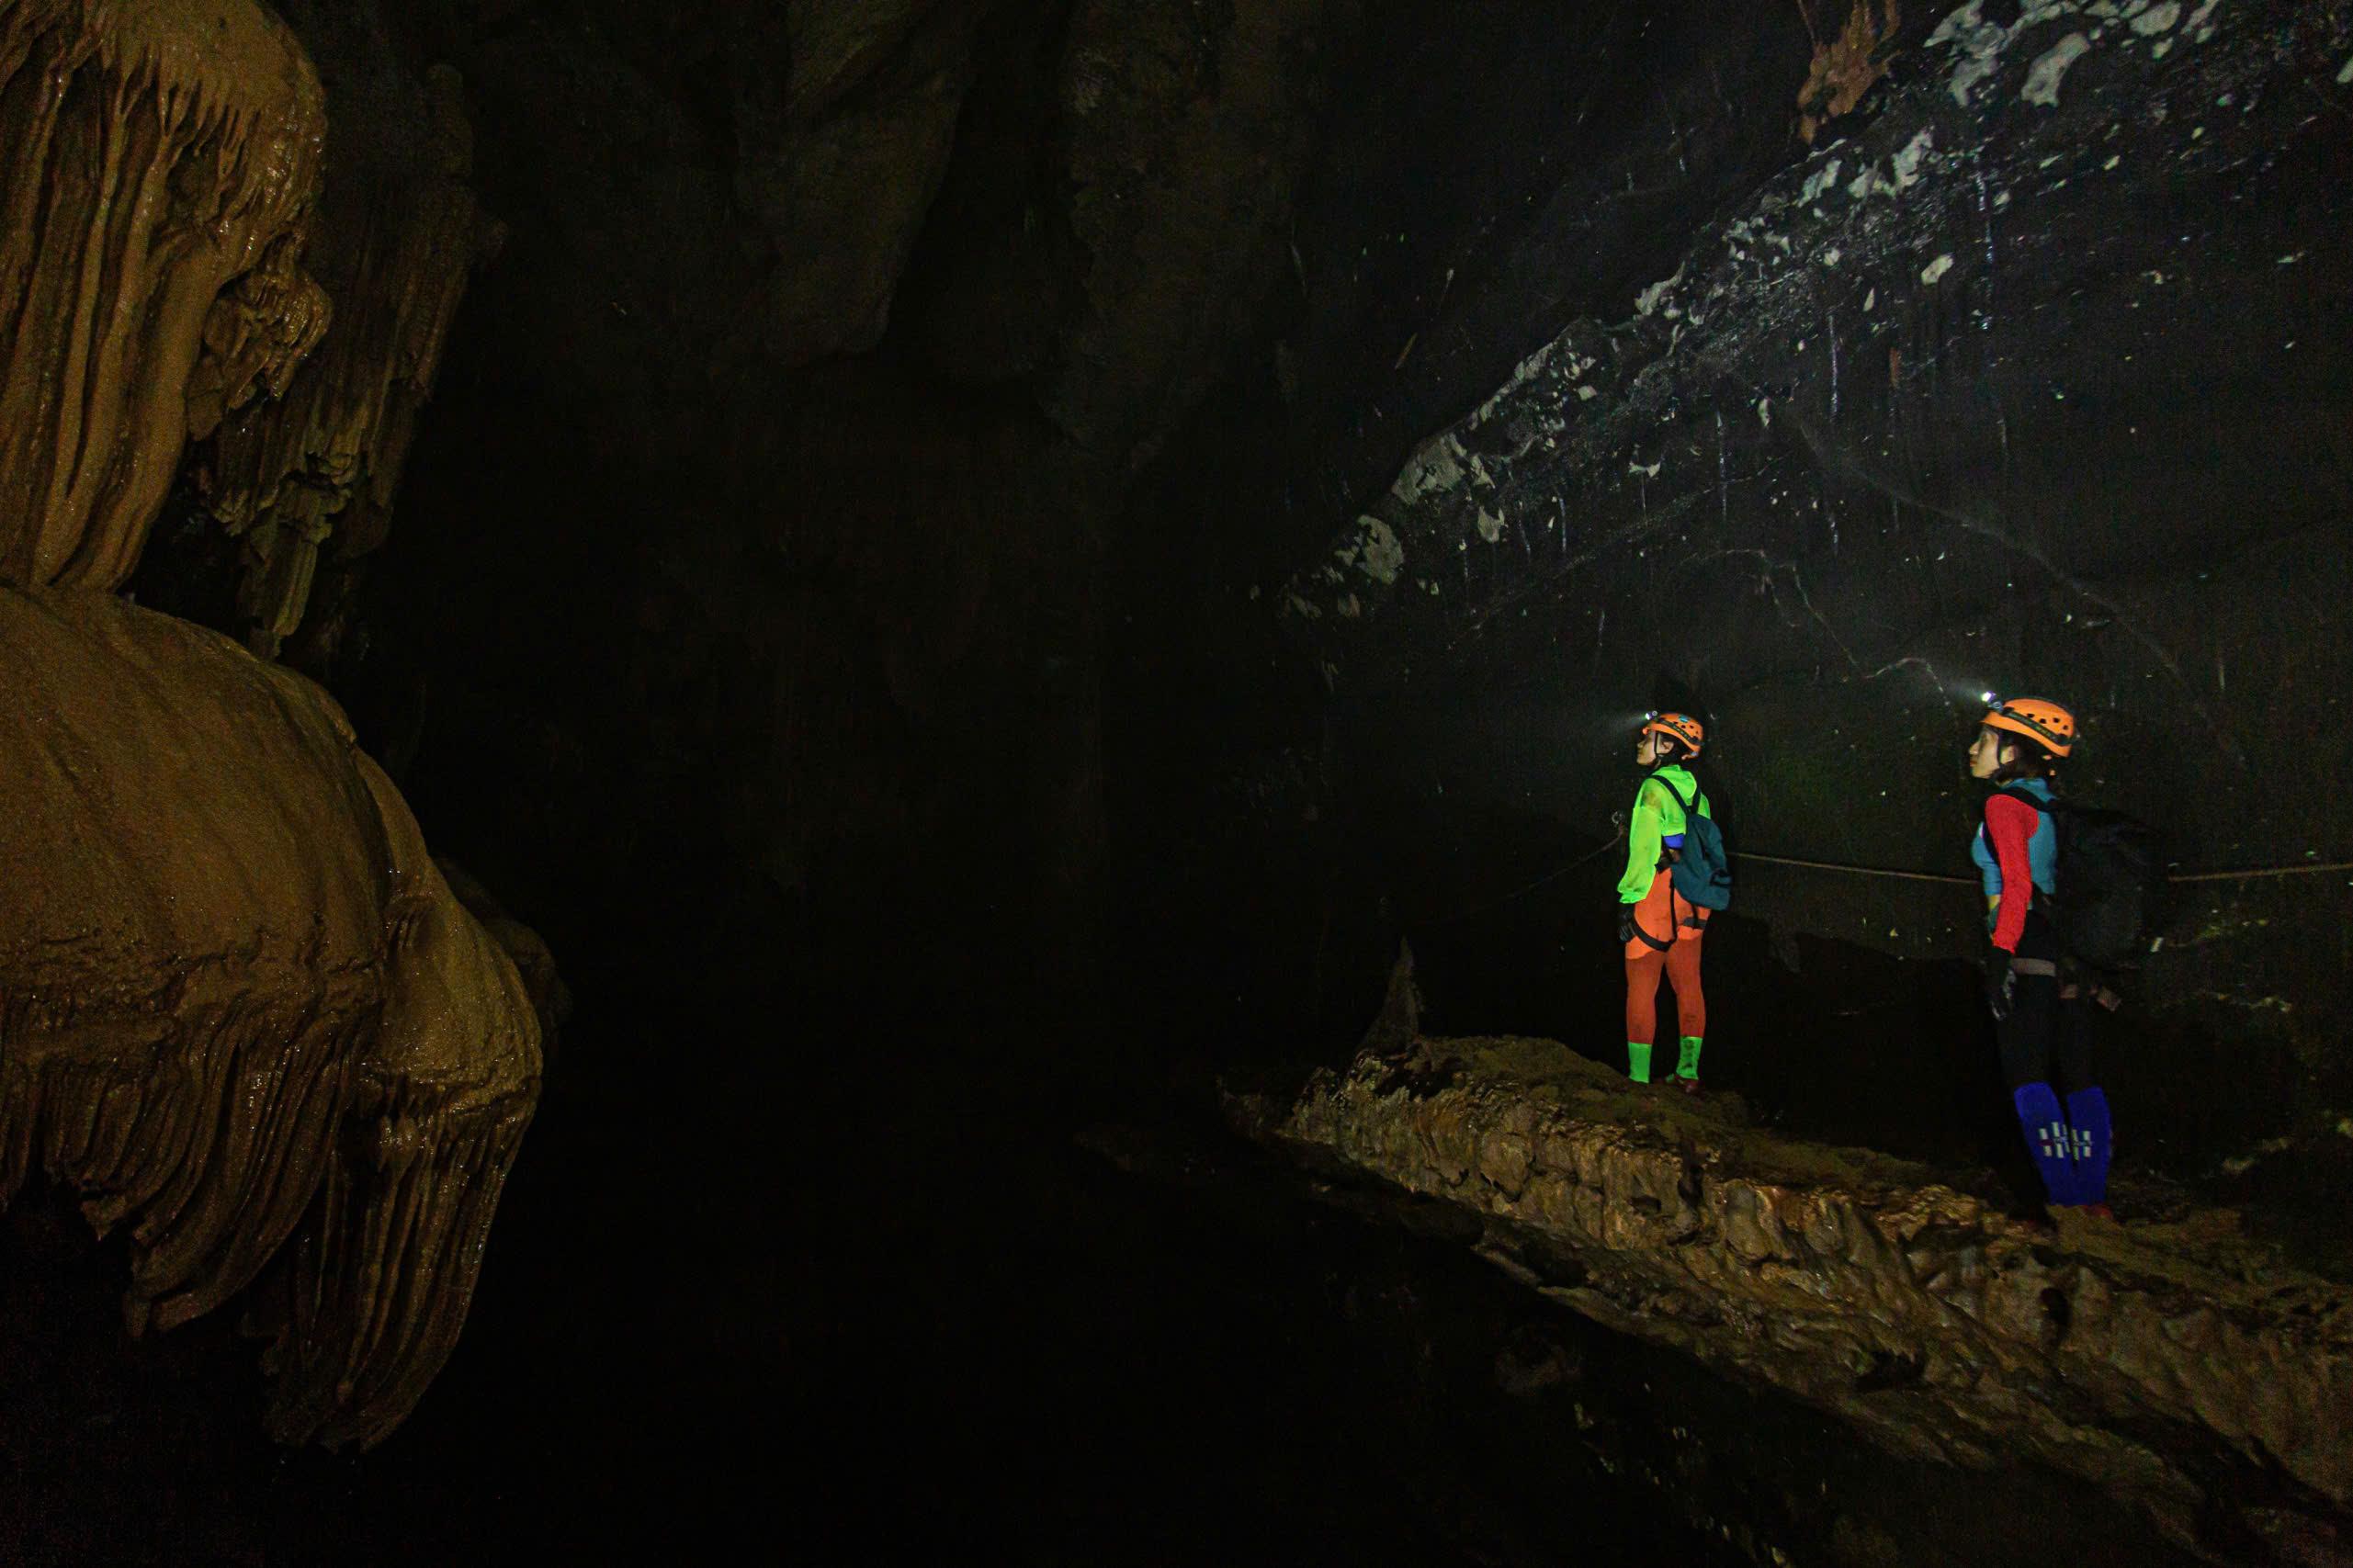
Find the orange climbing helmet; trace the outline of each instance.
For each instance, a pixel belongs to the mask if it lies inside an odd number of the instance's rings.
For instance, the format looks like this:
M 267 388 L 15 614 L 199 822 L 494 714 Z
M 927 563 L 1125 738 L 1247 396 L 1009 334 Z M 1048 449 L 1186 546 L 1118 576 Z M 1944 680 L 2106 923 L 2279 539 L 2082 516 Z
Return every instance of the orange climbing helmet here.
M 1704 728 L 1698 720 L 1684 714 L 1674 712 L 1654 712 L 1646 715 L 1638 735 L 1656 732 L 1680 740 L 1694 756 L 1701 750 L 1704 739 Z
M 2029 738 L 2059 759 L 2070 755 L 2076 733 L 2076 722 L 2072 711 L 2060 704 L 2042 698 L 2003 698 L 1988 692 L 1985 696 L 1987 711 L 1981 722 L 1985 727 Z

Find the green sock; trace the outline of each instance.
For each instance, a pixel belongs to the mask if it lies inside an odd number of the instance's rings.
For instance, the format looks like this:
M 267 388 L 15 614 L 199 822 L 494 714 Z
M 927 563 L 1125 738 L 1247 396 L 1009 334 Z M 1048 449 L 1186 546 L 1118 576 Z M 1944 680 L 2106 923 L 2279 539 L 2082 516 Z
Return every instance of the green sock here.
M 1680 1038 L 1678 1075 L 1686 1079 L 1696 1079 L 1699 1076 L 1698 1066 L 1704 1037 L 1686 1036 Z
M 1627 1047 L 1629 1055 L 1629 1077 L 1633 1081 L 1647 1084 L 1650 1080 L 1650 1067 L 1653 1046 L 1648 1043 L 1629 1043 Z

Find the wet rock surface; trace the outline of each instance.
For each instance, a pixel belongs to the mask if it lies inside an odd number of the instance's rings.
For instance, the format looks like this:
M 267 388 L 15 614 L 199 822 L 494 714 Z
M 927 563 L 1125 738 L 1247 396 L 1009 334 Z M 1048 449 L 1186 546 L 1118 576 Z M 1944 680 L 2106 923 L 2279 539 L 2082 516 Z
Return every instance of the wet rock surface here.
M 539 1092 L 540 1030 L 515 964 L 450 893 L 405 806 L 318 688 L 204 630 L 91 592 L 0 591 L 0 659 L 12 698 L 0 720 L 0 749 L 14 784 L 0 838 L 8 897 L 0 907 L 0 1201 L 38 1179 L 74 1197 L 95 1229 L 129 1236 L 124 1319 L 133 1333 L 173 1328 L 241 1298 L 252 1326 L 268 1340 L 269 1427 L 281 1440 L 372 1445 L 407 1416 L 450 1353 L 466 1316 L 492 1214 Z
M 755 317 L 776 362 L 790 368 L 835 354 L 868 352 L 883 339 L 894 294 L 947 167 L 965 93 L 971 83 L 973 36 L 985 7 L 962 4 L 930 8 L 903 5 L 863 8 L 803 3 L 788 11 L 790 78 L 780 86 L 751 67 L 734 96 L 733 119 L 739 153 L 734 196 L 775 247 L 776 261 L 758 288 Z M 751 56 L 775 68 L 775 52 Z M 764 40 L 744 38 L 747 51 Z
M 1294 267 L 1287 238 L 1314 144 L 1335 8 L 1295 0 L 1126 6 L 807 4 L 765 16 L 729 4 L 537 10 L 433 0 L 398 29 L 465 75 L 481 200 L 511 231 L 468 296 L 423 436 L 405 500 L 434 523 L 392 543 L 354 612 L 374 651 L 331 678 L 455 850 L 503 890 L 579 914 L 560 946 L 680 887 L 682 862 L 730 928 L 786 927 L 773 947 L 819 985 L 872 964 L 1085 973 L 1089 964 L 1035 956 L 1097 941 L 1104 862 L 1103 708 L 1108 536 L 1136 468 L 1201 401 Z M 510 432 L 486 468 L 472 432 Z M 422 706 L 436 744 L 403 746 Z M 586 840 L 616 852 L 590 866 L 569 848 Z
M 714 1450 L 707 1437 L 821 1408 L 786 1435 L 849 1433 L 843 1472 L 899 1512 L 990 1457 L 989 1513 L 1046 1531 L 1083 1559 L 1329 1548 L 1570 1555 L 1611 1510 L 1487 1509 L 1482 1468 L 1640 1477 L 1668 1495 L 1740 1449 L 1752 1383 L 1792 1453 L 1743 1452 L 1678 1518 L 1753 1559 L 1825 1551 L 1843 1561 L 2163 1560 L 2098 1508 L 2093 1477 L 2200 1551 L 2327 1562 L 2344 1504 L 2334 1290 L 2169 1197 L 2155 1228 L 2029 1238 L 1995 1198 L 1841 1140 L 1965 1163 L 1985 1107 L 2015 1145 L 1955 960 L 1974 941 L 1974 895 L 1745 870 L 1713 974 L 1736 982 L 1710 1047 L 1726 1082 L 1799 1139 L 1671 1107 L 1616 1117 L 1608 1077 L 1508 1043 L 1426 1037 L 1547 1018 L 1585 1049 L 1616 964 L 1575 871 L 1622 799 L 1612 765 L 1630 712 L 1672 694 L 1712 706 L 1736 847 L 1939 872 L 1970 828 L 1953 694 L 2013 679 L 2103 696 L 2082 784 L 2169 821 L 2186 864 L 2328 859 L 2329 782 L 2352 763 L 2330 681 L 2346 664 L 2345 7 L 2059 0 L 1904 11 L 1703 0 L 1670 12 L 1493 0 L 1433 24 L 1427 6 L 1384 0 L 315 1 L 285 7 L 324 78 L 322 202 L 300 150 L 270 144 L 261 195 L 188 166 L 175 198 L 254 205 L 163 320 L 137 503 L 99 525 L 112 583 L 185 435 L 212 437 L 180 472 L 251 540 L 215 623 L 322 674 L 371 750 L 607 1006 L 498 1336 L 448 1411 L 391 1468 L 302 1485 L 364 1494 L 390 1556 L 418 1495 L 469 1550 L 469 1509 L 539 1551 L 771 1496 L 783 1443 Z M 446 872 L 419 928 L 366 877 L 435 875 L 382 781 L 317 755 L 260 772 L 223 822 L 310 782 L 336 797 L 253 850 L 271 920 L 329 928 L 240 994 L 256 1020 L 356 998 L 335 1049 L 297 1064 L 356 1095 L 319 1168 L 249 1154 L 166 1216 L 180 1190 L 149 1191 L 188 1114 L 260 1061 L 164 1009 L 132 1010 L 142 1050 L 195 1066 L 133 1082 L 111 1035 L 31 1098 L 136 1132 L 49 1162 L 156 1219 L 116 1231 L 135 1293 L 165 1313 L 259 1280 L 313 1398 L 288 1434 L 377 1436 L 431 1373 L 464 1291 L 431 1292 L 350 1409 L 331 1368 L 371 1280 L 372 1225 L 454 1203 L 469 1280 L 532 1088 L 517 1050 L 468 1055 L 565 1010 L 547 943 L 476 882 Z M 1033 1100 L 1093 1069 L 1102 1032 L 974 1026 L 972 1013 L 1049 1010 L 1108 971 L 1143 1059 L 1236 1033 L 1347 1047 L 1400 928 L 1437 955 L 1431 1022 L 1392 1019 L 1397 1080 L 1346 1071 L 1260 1110 L 1433 1197 L 1405 1206 L 1421 1246 L 1301 1264 L 1289 1201 L 1259 1190 L 1211 1224 L 1031 1179 L 1042 1131 Z M 2154 967 L 2112 1077 L 2134 1157 L 2267 1198 L 2339 1253 L 2348 1148 L 2339 883 L 2284 879 L 2207 892 Z M 358 1015 L 412 935 L 496 1007 L 443 1075 L 366 1055 Z M 0 0 L 0 119 L 45 125 L 51 66 L 103 8 Z M 1471 1297 L 1473 1327 L 1422 1308 L 1476 1245 L 1589 1318 Z M 230 661 L 180 708 L 261 730 L 316 694 Z M 0 390 L 19 412 L 75 351 L 55 277 Z M 165 1436 L 126 1475 L 205 1460 L 225 1489 L 273 1463 Z M 75 983 L 152 1001 L 153 953 L 103 954 Z M 1205 1446 L 1170 1425 L 1342 1430 L 1328 1455 L 1276 1438 Z M 1910 1457 L 1815 1462 L 1837 1417 Z M 359 1283 L 341 1304 L 288 1297 L 255 1267 Z M 464 301 L 482 209 L 513 242 Z M 1267 1506 L 1260 1467 L 1321 1487 L 1315 1508 Z M 896 1184 L 880 1219 L 836 1196 L 845 1174 Z M 407 512 L 365 593 L 344 567 Z M 0 537 L 39 564 L 83 523 Z M 234 1506 L 207 1517 L 224 1556 L 257 1540 Z M 626 1470 L 644 1483 L 580 1505 L 580 1475 Z M 1231 1505 L 1163 1523 L 1196 1480 Z M 1391 1395 L 1422 1423 L 1401 1443 L 1378 1427 Z M 341 1522 L 310 1511 L 293 1534 L 314 1554 Z
M 2346 705 L 2348 491 L 2343 439 L 2353 286 L 2343 72 L 2353 27 L 2343 6 L 2054 4 L 1907 12 L 1885 77 L 1771 170 L 1686 213 L 1687 243 L 1641 282 L 1582 292 L 1577 314 L 1507 373 L 1463 388 L 1466 410 L 1362 496 L 1358 518 L 1290 581 L 1286 616 L 1329 686 L 1316 809 L 1406 863 L 1382 888 L 1417 937 L 1576 858 L 1623 805 L 1624 725 L 1649 705 L 1703 709 L 1711 720 L 1711 790 L 1739 851 L 1822 863 L 1740 866 L 1744 990 L 1802 987 L 1813 1011 L 1901 1010 L 1983 942 L 1964 855 L 1978 804 L 1955 761 L 1985 687 L 2059 694 L 2088 716 L 2066 788 L 2162 826 L 2183 873 L 2287 872 L 2182 885 L 2178 918 L 2144 969 L 2107 1062 L 2136 1103 L 2138 1138 L 2176 1176 L 2214 1181 L 2250 1170 L 2325 1221 L 2346 1163 L 2345 873 L 2304 871 L 2353 858 L 2321 783 L 2353 764 Z M 1602 900 L 1600 879 L 1568 883 L 1480 920 L 1485 959 L 1438 953 L 1454 991 L 1496 997 L 1588 939 L 1579 899 Z M 1870 1078 L 1876 1057 L 1827 1027 L 1806 1046 L 1759 1041 L 1799 1074 Z M 1571 258 L 1540 237 L 1518 254 Z M 1872 1140 L 1908 1135 L 1893 1114 Z
M 292 637 L 291 661 L 315 675 L 334 663 L 354 604 L 354 565 L 384 543 L 408 453 L 474 265 L 495 250 L 497 224 L 481 212 L 471 186 L 472 134 L 458 74 L 446 64 L 413 73 L 378 10 L 297 0 L 278 8 L 319 73 L 330 110 L 320 195 L 307 265 L 335 310 L 315 351 L 270 396 L 232 412 L 184 458 L 184 470 L 203 512 L 200 547 L 234 559 L 238 584 L 232 604 L 173 605 L 175 611 L 241 636 L 263 657 L 276 658 Z M 133 586 L 167 599 L 196 573 L 190 551 L 164 551 L 152 555 Z
M 1576 1256 L 1528 1231 L 1515 1234 L 1510 1259 L 1493 1251 L 1498 1223 L 1443 1194 L 1406 1190 L 1326 1149 L 1288 1142 L 1266 1156 L 1178 1127 L 1102 1125 L 1082 1132 L 1079 1143 L 1231 1233 L 1294 1238 L 1348 1236 L 1321 1287 L 1340 1310 L 1329 1341 L 1402 1371 L 1406 1386 L 1386 1395 L 1406 1410 L 1431 1402 L 1463 1422 L 1456 1438 L 1492 1502 L 1510 1498 L 1521 1529 L 1479 1543 L 1503 1561 L 1571 1561 L 1623 1547 L 1601 1538 L 1578 1540 L 1567 1495 L 1598 1484 L 1697 1533 L 1714 1550 L 1749 1562 L 1967 1564 L 2027 1561 L 2043 1554 L 2155 1564 L 2196 1561 L 2112 1495 L 2013 1453 L 1979 1471 L 1906 1461 L 1800 1397 L 1719 1372 L 1655 1337 L 1621 1330 L 1522 1287 L 1535 1267 L 1552 1286 L 1581 1276 Z M 1475 1261 L 1476 1247 L 1510 1265 L 1500 1270 Z
M 337 39 L 335 89 L 352 113 L 323 272 L 345 295 L 339 312 L 304 264 L 319 210 L 326 93 L 300 39 L 275 13 L 243 0 L 106 6 L 17 0 L 0 16 L 0 581 L 1 748 L 10 785 L 0 840 L 0 1202 L 31 1187 L 73 1201 L 99 1234 L 120 1236 L 123 1323 L 133 1336 L 176 1327 L 231 1305 L 265 1346 L 268 1430 L 282 1441 L 369 1447 L 402 1423 L 447 1359 L 467 1314 L 492 1217 L 539 1091 L 541 1029 L 513 961 L 450 893 L 400 794 L 323 690 L 204 629 L 121 599 L 188 443 L 207 444 L 197 478 L 249 536 L 245 606 L 268 650 L 300 620 L 327 515 L 352 505 L 350 546 L 373 542 L 470 254 L 473 209 L 462 183 L 464 127 L 442 79 L 437 117 L 363 19 L 298 7 L 316 37 Z M 372 90 L 398 100 L 397 151 L 357 141 Z M 539 993 L 553 1012 L 560 987 L 546 964 Z
M 318 184 L 325 111 L 317 73 L 283 21 L 248 0 L 96 5 L 79 0 L 14 0 L 0 8 L 0 122 L 9 129 L 0 165 L 0 581 L 115 589 L 131 573 L 188 438 L 209 436 L 228 412 L 281 389 L 326 328 L 330 304 L 300 263 Z
M 2063 1213 L 2055 1230 L 2026 1224 L 1965 1177 L 1861 1150 L 1807 1144 L 1750 1129 L 1735 1097 L 1694 1104 L 1666 1086 L 1638 1086 L 1545 1041 L 1423 1039 L 1407 1052 L 1367 1050 L 1345 1069 L 1318 1071 L 1296 1093 L 1228 1094 L 1229 1113 L 1256 1135 L 1329 1156 L 1477 1216 L 1475 1247 L 1535 1290 L 1617 1330 L 1687 1351 L 1716 1370 L 1778 1388 L 1846 1419 L 1896 1453 L 1970 1468 L 2028 1458 L 2131 1500 L 2183 1545 L 2232 1561 L 2301 1561 L 2283 1540 L 2324 1541 L 2317 1561 L 2345 1561 L 2353 1463 L 2343 1412 L 2353 1398 L 2353 1289 L 2302 1270 L 2241 1234 L 2235 1213 L 2196 1208 L 2117 1224 Z

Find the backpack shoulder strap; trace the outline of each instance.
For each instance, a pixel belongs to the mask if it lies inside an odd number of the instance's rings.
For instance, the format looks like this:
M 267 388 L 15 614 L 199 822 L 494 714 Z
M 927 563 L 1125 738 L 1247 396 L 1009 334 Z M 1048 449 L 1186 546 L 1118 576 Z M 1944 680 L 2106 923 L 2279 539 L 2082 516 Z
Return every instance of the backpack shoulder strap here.
M 1646 777 L 1645 784 L 1657 783 L 1666 789 L 1688 819 L 1692 814 L 1692 804 L 1661 771 L 1656 771 Z
M 2023 788 L 2005 786 L 1987 798 L 2008 797 L 2026 805 L 2043 815 L 2054 815 L 2058 803 L 2056 796 L 2047 799 Z

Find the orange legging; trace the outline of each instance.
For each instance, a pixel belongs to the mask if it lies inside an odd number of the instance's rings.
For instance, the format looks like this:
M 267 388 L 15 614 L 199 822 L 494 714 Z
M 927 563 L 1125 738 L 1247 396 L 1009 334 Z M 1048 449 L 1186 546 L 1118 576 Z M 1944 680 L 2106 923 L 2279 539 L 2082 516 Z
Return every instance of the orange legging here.
M 1666 938 L 1672 924 L 1674 940 L 1663 952 L 1635 937 L 1625 947 L 1626 1000 L 1626 1042 L 1637 1043 L 1653 1043 L 1657 1024 L 1657 995 L 1662 972 L 1672 980 L 1680 1037 L 1704 1037 L 1707 1014 L 1700 975 L 1703 939 L 1710 910 L 1695 908 L 1672 892 L 1670 874 L 1663 869 L 1635 912 L 1637 926 L 1654 937 Z
M 1626 958 L 1626 1042 L 1652 1043 L 1657 1023 L 1657 995 L 1662 972 L 1672 978 L 1680 1037 L 1703 1038 L 1706 1032 L 1706 1010 L 1700 979 L 1702 938 L 1687 931 L 1665 952 L 1648 951 L 1642 956 Z

